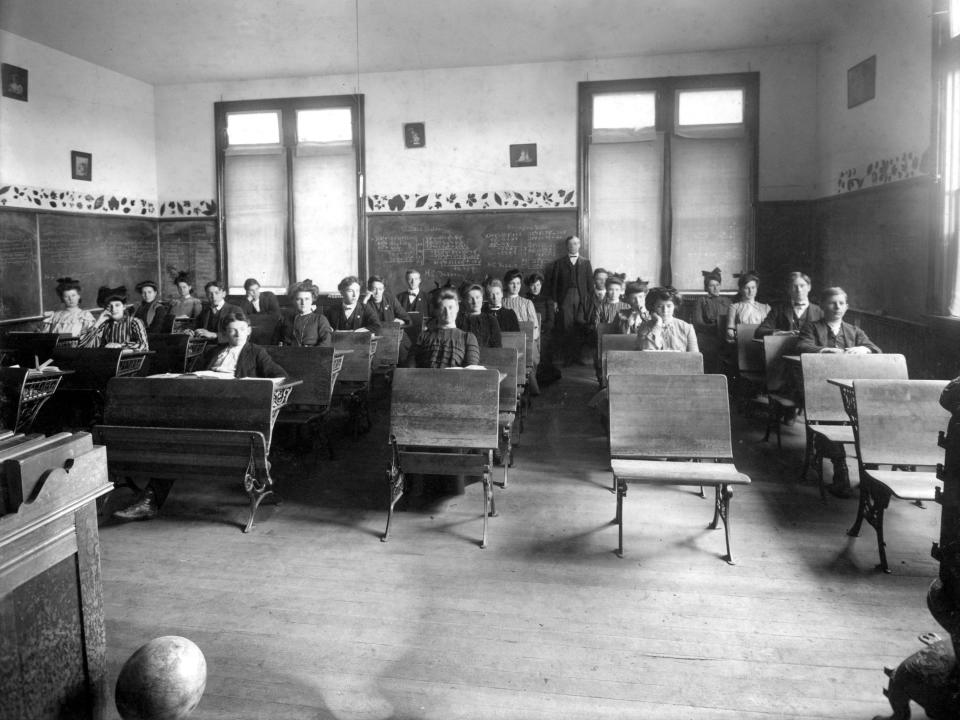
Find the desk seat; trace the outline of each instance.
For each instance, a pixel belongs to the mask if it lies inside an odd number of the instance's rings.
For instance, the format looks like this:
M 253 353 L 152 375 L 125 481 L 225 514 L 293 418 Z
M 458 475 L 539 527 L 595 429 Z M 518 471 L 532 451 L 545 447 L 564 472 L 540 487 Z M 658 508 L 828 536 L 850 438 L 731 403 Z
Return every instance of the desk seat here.
M 870 470 L 869 475 L 872 480 L 883 485 L 894 497 L 909 501 L 935 501 L 938 490 L 942 491 L 943 484 L 935 471 Z
M 725 484 L 747 484 L 751 482 L 748 476 L 739 472 L 732 463 L 706 463 L 686 461 L 675 462 L 671 461 L 614 459 L 611 463 L 611 468 L 615 477 L 632 482 L 655 485 L 704 485 L 715 486 Z

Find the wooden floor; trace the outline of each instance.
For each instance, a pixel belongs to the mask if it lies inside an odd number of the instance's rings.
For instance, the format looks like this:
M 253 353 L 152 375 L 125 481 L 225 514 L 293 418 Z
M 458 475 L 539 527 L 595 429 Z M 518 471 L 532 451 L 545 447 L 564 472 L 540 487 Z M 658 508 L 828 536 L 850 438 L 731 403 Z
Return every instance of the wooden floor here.
M 498 517 L 490 519 L 490 547 L 479 550 L 482 500 L 478 484 L 399 514 L 387 545 L 378 540 L 385 524 L 387 447 L 383 405 L 372 432 L 357 443 L 341 438 L 336 461 L 281 455 L 274 467 L 285 498 L 281 507 L 266 506 L 253 533 L 244 536 L 245 495 L 235 486 L 176 485 L 162 517 L 149 523 L 101 525 L 111 690 L 123 661 L 143 642 L 168 633 L 188 637 L 203 649 L 209 670 L 206 693 L 193 718 L 349 720 L 568 718 L 740 719 L 761 718 L 869 718 L 886 710 L 882 666 L 895 664 L 918 648 L 917 634 L 939 629 L 925 608 L 925 591 L 937 568 L 928 551 L 938 532 L 939 511 L 895 502 L 888 514 L 888 550 L 893 575 L 878 574 L 875 535 L 868 525 L 858 540 L 844 535 L 855 516 L 856 500 L 820 499 L 812 485 L 791 485 L 801 456 L 802 425 L 785 429 L 783 453 L 762 442 L 759 422 L 735 418 L 735 456 L 755 484 L 736 493 L 732 506 L 734 567 L 722 562 L 723 531 L 706 531 L 713 505 L 686 489 L 631 488 L 626 501 L 625 558 L 618 559 L 605 434 L 586 401 L 596 387 L 589 368 L 576 367 L 536 399 L 506 491 L 497 491 Z

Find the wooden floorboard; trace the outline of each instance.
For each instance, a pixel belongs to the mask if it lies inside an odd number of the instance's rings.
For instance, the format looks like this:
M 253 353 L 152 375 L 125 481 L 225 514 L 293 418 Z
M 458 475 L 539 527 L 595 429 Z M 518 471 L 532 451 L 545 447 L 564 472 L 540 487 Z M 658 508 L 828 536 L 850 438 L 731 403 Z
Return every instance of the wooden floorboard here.
M 887 514 L 887 549 L 893 575 L 878 573 L 876 537 L 868 526 L 856 540 L 845 535 L 855 516 L 856 500 L 821 499 L 813 483 L 795 484 L 802 453 L 803 426 L 784 427 L 784 451 L 761 441 L 762 421 L 734 417 L 735 458 L 755 484 L 736 490 L 731 509 L 734 567 L 723 562 L 724 532 L 705 529 L 713 514 L 712 493 L 704 501 L 690 488 L 631 487 L 625 502 L 625 558 L 615 557 L 617 534 L 605 434 L 586 402 L 595 389 L 591 368 L 575 367 L 536 399 L 517 448 L 508 489 L 495 489 L 498 516 L 489 519 L 489 548 L 480 550 L 482 499 L 480 483 L 468 484 L 462 495 L 428 493 L 396 516 L 389 543 L 378 542 L 386 520 L 387 431 L 383 396 L 374 402 L 374 428 L 356 443 L 332 430 L 337 460 L 285 451 L 278 436 L 273 472 L 283 503 L 261 508 L 254 532 L 241 534 L 248 503 L 237 483 L 177 483 L 161 517 L 149 523 L 100 525 L 111 686 L 123 662 L 139 645 L 158 635 L 188 636 L 204 650 L 209 670 L 207 691 L 193 718 L 390 719 L 634 718 L 680 719 L 863 718 L 886 711 L 883 668 L 918 650 L 917 634 L 938 629 L 925 607 L 925 592 L 938 567 L 928 553 L 938 533 L 939 510 L 894 502 Z M 131 496 L 123 489 L 107 503 L 113 509 Z

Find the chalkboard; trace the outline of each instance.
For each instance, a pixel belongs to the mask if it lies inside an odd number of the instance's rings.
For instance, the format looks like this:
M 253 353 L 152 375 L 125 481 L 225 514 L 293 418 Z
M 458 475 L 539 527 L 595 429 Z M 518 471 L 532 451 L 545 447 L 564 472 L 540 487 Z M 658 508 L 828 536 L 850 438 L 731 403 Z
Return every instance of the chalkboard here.
M 177 273 L 183 271 L 191 275 L 195 296 L 202 296 L 203 286 L 207 281 L 220 279 L 216 220 L 179 220 L 175 221 L 159 221 L 159 252 L 161 272 L 161 294 L 165 297 L 172 298 L 177 296 L 177 290 L 172 281 Z
M 39 283 L 39 263 L 36 230 L 36 214 L 32 212 L 19 212 L 14 211 L 0 213 L 0 320 L 34 317 L 41 315 L 41 301 Z
M 39 229 L 42 276 L 41 286 L 44 310 L 59 308 L 59 300 L 55 291 L 57 279 L 68 275 L 80 281 L 83 291 L 83 307 L 95 307 L 97 290 L 102 286 L 116 287 L 121 285 L 126 286 L 130 300 L 134 299 L 136 283 L 149 279 L 158 280 L 157 220 L 143 219 L 50 214 L 39 214 Z
M 449 278 L 456 285 L 468 280 L 480 281 L 487 275 L 502 278 L 505 271 L 516 267 L 525 275 L 534 271 L 544 272 L 555 259 L 565 253 L 565 239 L 577 231 L 577 211 L 569 209 L 515 211 L 486 211 L 416 214 L 368 215 L 368 265 L 370 273 L 383 276 L 389 289 L 395 293 L 405 288 L 404 271 L 410 267 L 420 269 L 424 289 L 432 289 L 435 281 L 442 284 Z

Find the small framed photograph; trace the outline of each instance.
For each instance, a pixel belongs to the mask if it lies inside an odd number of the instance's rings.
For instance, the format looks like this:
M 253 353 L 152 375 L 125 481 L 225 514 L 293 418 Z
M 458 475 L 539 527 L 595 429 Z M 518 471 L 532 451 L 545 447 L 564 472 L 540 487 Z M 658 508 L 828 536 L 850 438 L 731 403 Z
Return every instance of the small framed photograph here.
M 88 181 L 92 181 L 92 154 L 78 151 L 71 151 L 71 173 L 72 179 Z
M 0 82 L 2 82 L 2 96 L 28 102 L 28 70 L 6 63 L 0 64 Z
M 425 122 L 414 122 L 412 123 L 404 123 L 403 128 L 404 142 L 406 148 L 421 148 L 425 147 Z
M 534 142 L 527 144 L 513 144 L 509 146 L 510 167 L 533 167 L 537 166 L 537 146 Z
M 847 81 L 848 109 L 854 107 L 874 98 L 876 89 L 876 55 L 874 55 L 847 70 Z

